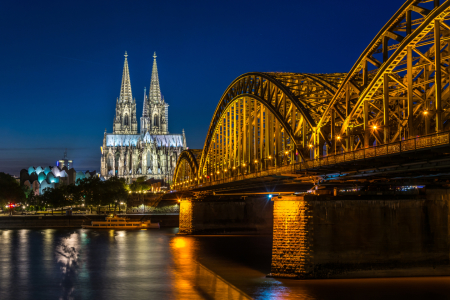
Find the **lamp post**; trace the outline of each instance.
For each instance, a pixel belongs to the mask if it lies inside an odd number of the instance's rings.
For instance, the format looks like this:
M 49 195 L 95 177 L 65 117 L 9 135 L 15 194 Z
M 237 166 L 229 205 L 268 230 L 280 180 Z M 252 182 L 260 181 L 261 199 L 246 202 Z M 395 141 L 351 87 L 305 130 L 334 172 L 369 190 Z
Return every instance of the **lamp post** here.
M 336 147 L 337 145 L 337 141 L 341 140 L 340 139 L 340 136 L 337 136 L 335 140 L 335 155 L 337 154 L 336 150 L 337 151 Z
M 285 151 L 286 163 L 287 166 L 288 164 L 288 157 L 289 151 Z

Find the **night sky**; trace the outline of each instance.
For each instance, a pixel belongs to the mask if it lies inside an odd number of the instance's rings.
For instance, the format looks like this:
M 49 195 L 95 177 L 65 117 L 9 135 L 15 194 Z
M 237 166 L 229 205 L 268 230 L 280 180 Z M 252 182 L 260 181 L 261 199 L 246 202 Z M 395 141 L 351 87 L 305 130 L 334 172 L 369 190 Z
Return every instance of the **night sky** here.
M 373 1 L 350 0 L 340 1 L 82 1 L 16 1 L 0 1 L 0 100 L 0 171 L 17 175 L 23 167 L 52 165 L 61 158 L 66 147 L 76 170 L 100 170 L 100 149 L 105 128 L 111 133 L 116 99 L 119 95 L 125 50 L 128 56 L 133 96 L 136 100 L 138 123 L 142 113 L 143 89 L 149 86 L 154 51 L 156 51 L 162 93 L 169 105 L 169 132 L 178 134 L 185 128 L 188 147 L 201 149 L 215 108 L 223 92 L 234 79 L 245 72 L 266 71 L 321 73 L 347 72 L 376 34 L 402 4 L 404 0 L 378 0 L 374 6 Z

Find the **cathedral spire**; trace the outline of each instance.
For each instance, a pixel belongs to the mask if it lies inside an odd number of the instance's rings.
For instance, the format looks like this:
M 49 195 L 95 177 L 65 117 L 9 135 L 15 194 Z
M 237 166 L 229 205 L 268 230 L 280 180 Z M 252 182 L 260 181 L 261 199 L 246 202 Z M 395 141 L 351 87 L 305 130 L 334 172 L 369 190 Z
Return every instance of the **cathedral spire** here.
M 128 56 L 126 50 L 125 52 L 125 58 L 123 72 L 121 87 L 119 102 L 132 102 L 132 95 L 130 79 L 128 64 L 127 57 Z
M 151 80 L 150 84 L 149 99 L 150 102 L 161 102 L 161 95 L 159 81 L 157 66 L 156 59 L 156 51 L 153 56 L 154 58 Z
M 147 107 L 148 107 L 147 103 L 146 90 L 146 86 L 144 89 L 144 95 L 143 106 L 143 110 L 142 117 L 148 117 L 148 111 Z

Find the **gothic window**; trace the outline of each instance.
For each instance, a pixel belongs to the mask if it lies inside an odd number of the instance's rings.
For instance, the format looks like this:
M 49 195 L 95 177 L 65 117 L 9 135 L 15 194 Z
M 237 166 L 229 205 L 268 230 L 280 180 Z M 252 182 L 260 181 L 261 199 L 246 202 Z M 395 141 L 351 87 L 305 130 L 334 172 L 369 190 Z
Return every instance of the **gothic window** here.
M 159 121 L 158 114 L 155 114 L 153 118 L 153 126 L 158 127 L 159 125 Z
M 129 124 L 128 114 L 125 114 L 124 121 L 124 125 L 126 126 L 130 125 Z
M 152 155 L 151 157 L 150 151 L 147 151 L 146 157 L 147 159 L 146 158 L 147 162 L 147 168 L 151 168 L 152 166 Z
M 114 166 L 114 162 L 113 155 L 111 154 L 109 154 L 107 160 L 107 171 L 108 171 L 112 170 Z

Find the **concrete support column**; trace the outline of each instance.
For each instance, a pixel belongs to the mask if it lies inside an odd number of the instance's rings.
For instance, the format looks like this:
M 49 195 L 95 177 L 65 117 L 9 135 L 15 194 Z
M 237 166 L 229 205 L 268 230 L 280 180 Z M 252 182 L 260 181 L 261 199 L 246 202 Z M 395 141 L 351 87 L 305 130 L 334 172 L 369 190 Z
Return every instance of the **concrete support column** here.
M 272 256 L 271 273 L 269 276 L 277 277 L 296 278 L 308 278 L 313 271 L 313 230 L 312 207 L 302 196 L 287 196 L 285 197 L 277 197 L 273 198 L 274 203 L 273 214 L 274 218 L 273 223 L 273 237 Z
M 188 199 L 184 199 L 180 201 L 179 226 L 179 234 L 192 234 L 193 232 L 193 207 L 192 200 Z

